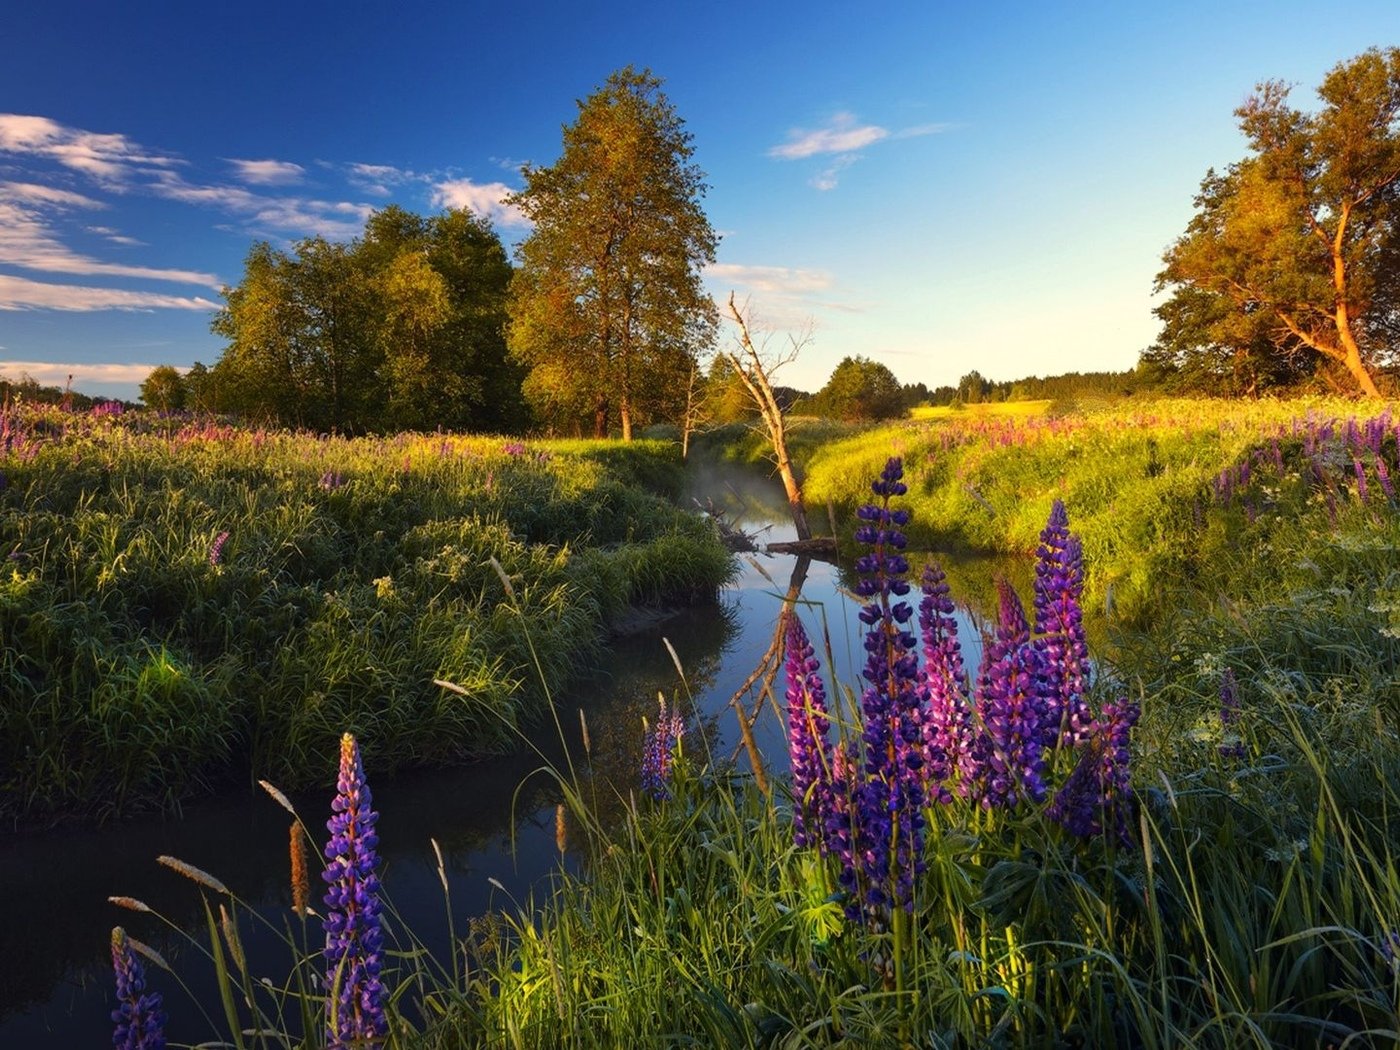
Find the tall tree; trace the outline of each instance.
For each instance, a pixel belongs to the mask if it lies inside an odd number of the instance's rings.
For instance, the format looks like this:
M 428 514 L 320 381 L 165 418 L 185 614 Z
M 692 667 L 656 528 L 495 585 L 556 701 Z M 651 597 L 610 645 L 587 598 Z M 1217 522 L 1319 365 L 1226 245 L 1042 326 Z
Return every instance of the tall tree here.
M 459 209 L 426 219 L 393 205 L 369 217 L 364 237 L 343 245 L 317 238 L 300 242 L 288 253 L 259 242 L 250 252 L 241 284 L 226 290 L 226 308 L 213 320 L 213 330 L 230 341 L 206 384 L 218 393 L 219 407 L 296 425 L 357 431 L 436 428 L 514 431 L 524 427 L 528 415 L 519 386 L 524 372 L 508 357 L 504 337 L 506 297 L 512 270 L 499 238 L 485 221 Z
M 812 409 L 815 413 L 852 422 L 869 421 L 894 418 L 905 414 L 904 394 L 900 383 L 887 366 L 863 356 L 848 356 L 838 363 L 827 383 L 813 399 Z
M 636 424 L 681 412 L 696 355 L 713 341 L 717 319 L 714 304 L 701 288 L 700 269 L 714 259 L 717 239 L 699 203 L 707 188 L 693 158 L 692 138 L 651 72 L 628 67 L 612 74 L 598 91 L 579 103 L 577 120 L 563 129 L 563 153 L 551 167 L 524 167 L 525 189 L 509 198 L 535 225 L 517 252 L 519 267 L 511 288 L 509 340 L 511 351 L 530 372 L 525 389 L 537 412 L 559 427 L 590 417 L 595 436 L 605 437 L 614 418 L 628 440 Z
M 1252 154 L 1220 174 L 1209 172 L 1195 201 L 1197 210 L 1184 235 L 1167 250 L 1158 288 L 1194 287 L 1225 299 L 1232 307 L 1209 325 L 1210 344 L 1226 347 L 1248 346 L 1261 330 L 1282 355 L 1301 347 L 1344 368 L 1360 393 L 1379 397 L 1372 371 L 1395 353 L 1383 338 L 1400 310 L 1400 270 L 1394 266 L 1400 211 L 1400 48 L 1372 49 L 1331 69 L 1318 91 L 1323 106 L 1314 113 L 1304 113 L 1288 105 L 1289 86 L 1277 81 L 1262 82 L 1236 113 Z

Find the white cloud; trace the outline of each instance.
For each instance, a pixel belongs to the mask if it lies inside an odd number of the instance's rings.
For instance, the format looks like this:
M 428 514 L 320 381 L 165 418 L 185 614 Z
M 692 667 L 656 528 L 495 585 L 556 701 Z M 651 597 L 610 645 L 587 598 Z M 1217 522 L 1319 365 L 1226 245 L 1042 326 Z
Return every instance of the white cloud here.
M 234 166 L 235 174 L 244 182 L 261 185 L 282 185 L 300 182 L 305 174 L 305 169 L 300 165 L 290 162 L 269 159 L 263 160 L 228 159 L 228 163 Z
M 752 292 L 774 293 L 789 296 L 809 294 L 830 289 L 834 283 L 832 276 L 825 271 L 769 266 L 716 263 L 705 267 L 704 276 L 714 283 L 731 286 Z
M 946 130 L 950 124 L 923 124 L 893 132 L 882 126 L 871 124 L 858 124 L 853 114 L 843 112 L 835 115 L 826 127 L 812 130 L 794 129 L 789 132 L 788 141 L 769 150 L 767 155 L 784 160 L 795 160 L 830 154 L 833 160 L 809 180 L 809 184 L 820 191 L 830 191 L 838 185 L 840 172 L 860 158 L 860 150 L 884 140 L 911 138 Z
M 827 153 L 836 154 L 855 152 L 889 136 L 890 132 L 885 128 L 875 125 L 857 125 L 853 115 L 848 113 L 838 113 L 826 128 L 811 130 L 795 129 L 790 132 L 788 142 L 770 149 L 768 155 L 782 159 L 799 159 Z
M 124 135 L 96 133 L 69 127 L 45 117 L 0 113 L 0 152 L 43 157 L 113 188 L 121 188 L 139 173 L 167 169 L 182 162 L 177 157 L 147 151 Z
M 174 172 L 165 172 L 148 188 L 158 196 L 187 203 L 213 207 L 241 216 L 249 225 L 297 234 L 311 234 L 333 239 L 347 239 L 358 235 L 373 209 L 367 204 L 327 201 L 290 197 L 268 197 L 238 186 L 200 185 L 188 183 Z
M 22 375 L 27 375 L 42 385 L 65 387 L 71 377 L 75 384 L 100 383 L 104 384 L 131 383 L 138 384 L 146 380 L 155 365 L 143 363 L 68 363 L 0 360 L 0 375 L 16 380 Z
M 63 311 L 86 312 L 102 310 L 143 310 L 166 309 L 219 310 L 219 304 L 201 297 L 186 297 L 117 289 L 43 283 L 0 273 L 0 310 L 49 309 Z
M 529 226 L 530 222 L 516 206 L 504 203 L 504 198 L 515 191 L 501 182 L 478 184 L 467 178 L 434 183 L 431 199 L 434 206 L 464 208 L 502 226 L 513 227 Z
M 416 181 L 429 181 L 426 177 L 407 169 L 401 169 L 390 165 L 359 163 L 352 163 L 345 168 L 347 180 L 359 190 L 379 196 L 391 196 L 393 187 Z M 338 165 L 326 165 L 330 167 L 338 167 Z
M 92 209 L 101 209 L 107 207 L 104 203 L 78 193 L 53 187 L 25 182 L 0 182 L 0 200 L 11 200 L 58 207 L 76 207 Z
M 221 284 L 213 274 L 195 271 L 137 266 L 105 262 L 72 250 L 61 242 L 39 210 L 0 196 L 0 263 L 38 271 L 79 275 L 102 275 L 176 282 L 218 288 Z

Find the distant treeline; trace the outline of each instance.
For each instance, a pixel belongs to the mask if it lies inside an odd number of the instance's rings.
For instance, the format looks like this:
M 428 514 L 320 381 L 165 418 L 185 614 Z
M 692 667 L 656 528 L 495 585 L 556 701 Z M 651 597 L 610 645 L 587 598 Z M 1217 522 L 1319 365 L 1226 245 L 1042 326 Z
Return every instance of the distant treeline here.
M 86 411 L 98 404 L 106 403 L 114 399 L 86 395 L 54 385 L 42 385 L 28 374 L 22 374 L 14 381 L 0 374 L 0 405 L 7 405 L 16 400 L 32 403 L 60 405 L 66 404 L 74 410 Z M 135 407 L 131 404 L 123 403 L 124 407 Z
M 1131 369 L 1120 372 L 1073 372 L 1043 378 L 1035 376 L 1009 381 L 995 382 L 974 371 L 962 377 L 957 386 L 940 386 L 929 392 L 926 403 L 937 406 L 1035 400 L 1071 400 L 1085 397 L 1102 398 L 1121 398 L 1159 390 L 1141 370 Z

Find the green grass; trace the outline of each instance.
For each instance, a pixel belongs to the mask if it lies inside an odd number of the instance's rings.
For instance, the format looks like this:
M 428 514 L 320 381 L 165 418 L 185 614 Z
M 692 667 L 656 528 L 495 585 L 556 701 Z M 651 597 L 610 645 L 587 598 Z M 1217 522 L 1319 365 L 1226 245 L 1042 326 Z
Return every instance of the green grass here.
M 689 736 L 665 803 L 622 792 L 596 803 L 594 787 L 556 773 L 585 874 L 472 921 L 461 957 L 434 963 L 411 949 L 394 956 L 385 976 L 394 995 L 392 1047 L 1097 1047 L 1186 1048 L 1396 1046 L 1400 1035 L 1400 510 L 1371 458 L 1357 477 L 1345 406 L 1160 404 L 1151 413 L 888 427 L 809 447 L 810 485 L 848 510 L 888 454 L 903 454 L 913 476 L 909 497 L 921 536 L 983 549 L 1027 552 L 1057 494 L 1084 540 L 1093 598 L 1108 609 L 1111 644 L 1101 653 L 1094 702 L 1130 695 L 1144 712 L 1133 739 L 1135 806 L 1127 845 L 1072 839 L 1033 805 L 990 812 L 957 800 L 928 807 L 930 830 L 912 915 L 883 930 L 844 919 L 830 865 L 793 843 L 788 799 L 711 760 L 703 737 Z M 1241 755 L 1223 753 L 1219 690 L 1225 668 L 1239 679 Z M 319 1009 L 305 979 L 289 980 L 261 1013 L 272 1018 Z M 1397 473 L 1395 429 L 1386 418 L 1378 462 Z M 314 969 L 314 955 L 294 950 L 293 975 Z M 1317 440 L 1331 416 L 1342 439 Z M 860 682 L 831 688 L 849 700 Z M 263 1045 L 320 1045 L 273 1038 Z
M 704 526 L 672 506 L 684 476 L 672 446 L 662 443 L 555 442 L 511 450 L 499 439 L 417 436 L 362 441 L 245 430 L 210 423 L 77 417 L 50 410 L 7 414 L 6 427 L 30 439 L 0 461 L 6 483 L 0 499 L 0 669 L 0 814 L 31 817 L 78 812 L 103 816 L 149 805 L 169 806 L 230 776 L 267 775 L 292 788 L 315 778 L 343 729 L 363 735 L 372 769 L 437 763 L 512 746 L 520 724 L 539 719 L 546 698 L 591 658 L 613 621 L 634 605 L 711 596 L 731 571 L 727 555 Z M 518 626 L 522 616 L 551 637 L 538 674 Z M 518 609 L 510 607 L 491 558 L 514 580 Z M 209 562 L 214 542 L 227 532 L 219 564 Z M 443 690 L 433 679 L 456 682 L 466 693 Z

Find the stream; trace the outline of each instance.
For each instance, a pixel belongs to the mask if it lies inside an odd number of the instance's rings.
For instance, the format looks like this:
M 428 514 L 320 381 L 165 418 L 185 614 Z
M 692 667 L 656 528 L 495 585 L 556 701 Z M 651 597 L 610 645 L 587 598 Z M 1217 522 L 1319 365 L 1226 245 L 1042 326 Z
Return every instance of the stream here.
M 531 750 L 446 769 L 370 779 L 378 812 L 383 887 L 401 926 L 412 930 L 441 960 L 449 957 L 448 910 L 460 936 L 473 916 L 520 907 L 547 894 L 554 873 L 579 870 L 580 861 L 567 842 L 556 841 L 557 784 L 540 769 L 574 764 L 602 796 L 617 798 L 637 790 L 643 740 L 642 717 L 655 718 L 658 694 L 679 702 L 691 721 L 686 748 L 702 732 L 716 758 L 748 763 L 731 700 L 770 648 L 785 593 L 800 581 L 803 617 L 830 683 L 832 675 L 821 641 L 824 620 L 837 680 L 855 686 L 863 652 L 848 579 L 837 566 L 784 555 L 738 555 L 739 575 L 714 604 L 680 610 L 640 632 L 613 641 L 603 667 L 556 704 L 560 726 L 545 718 Z M 179 815 L 132 820 L 118 825 L 9 835 L 0 851 L 0 890 L 9 908 L 0 936 L 0 1047 L 68 1048 L 111 1045 L 113 994 L 108 937 L 115 924 L 161 951 L 202 1007 L 221 1018 L 211 965 L 173 926 L 207 945 L 200 886 L 155 862 L 169 854 L 212 874 L 280 931 L 292 918 L 288 882 L 288 814 L 262 790 L 188 803 Z M 764 543 L 792 538 L 791 527 L 775 523 L 784 505 L 779 487 L 752 474 L 727 475 L 708 492 L 734 522 Z M 219 1032 L 169 975 L 147 961 L 147 985 L 163 994 L 171 1043 L 216 1039 Z M 241 928 L 251 973 L 280 981 L 287 968 L 287 949 L 278 936 L 244 917 Z M 749 691 L 754 743 L 770 771 L 786 768 L 785 729 L 772 706 Z M 978 558 L 948 566 L 957 598 L 964 582 L 976 580 L 979 599 L 987 600 L 991 575 L 1007 567 Z M 318 834 L 329 814 L 335 771 L 326 770 L 327 789 L 291 798 L 304 821 Z M 977 630 L 964 614 L 961 634 L 971 667 L 978 660 Z M 159 914 L 141 914 L 110 904 L 108 896 L 137 897 Z M 445 901 L 431 839 L 440 845 L 451 897 Z M 312 908 L 320 909 L 319 859 L 312 857 Z M 685 672 L 682 682 L 663 639 L 669 640 Z M 312 946 L 320 944 L 315 919 L 307 925 Z M 589 748 L 583 748 L 580 710 L 587 721 Z

